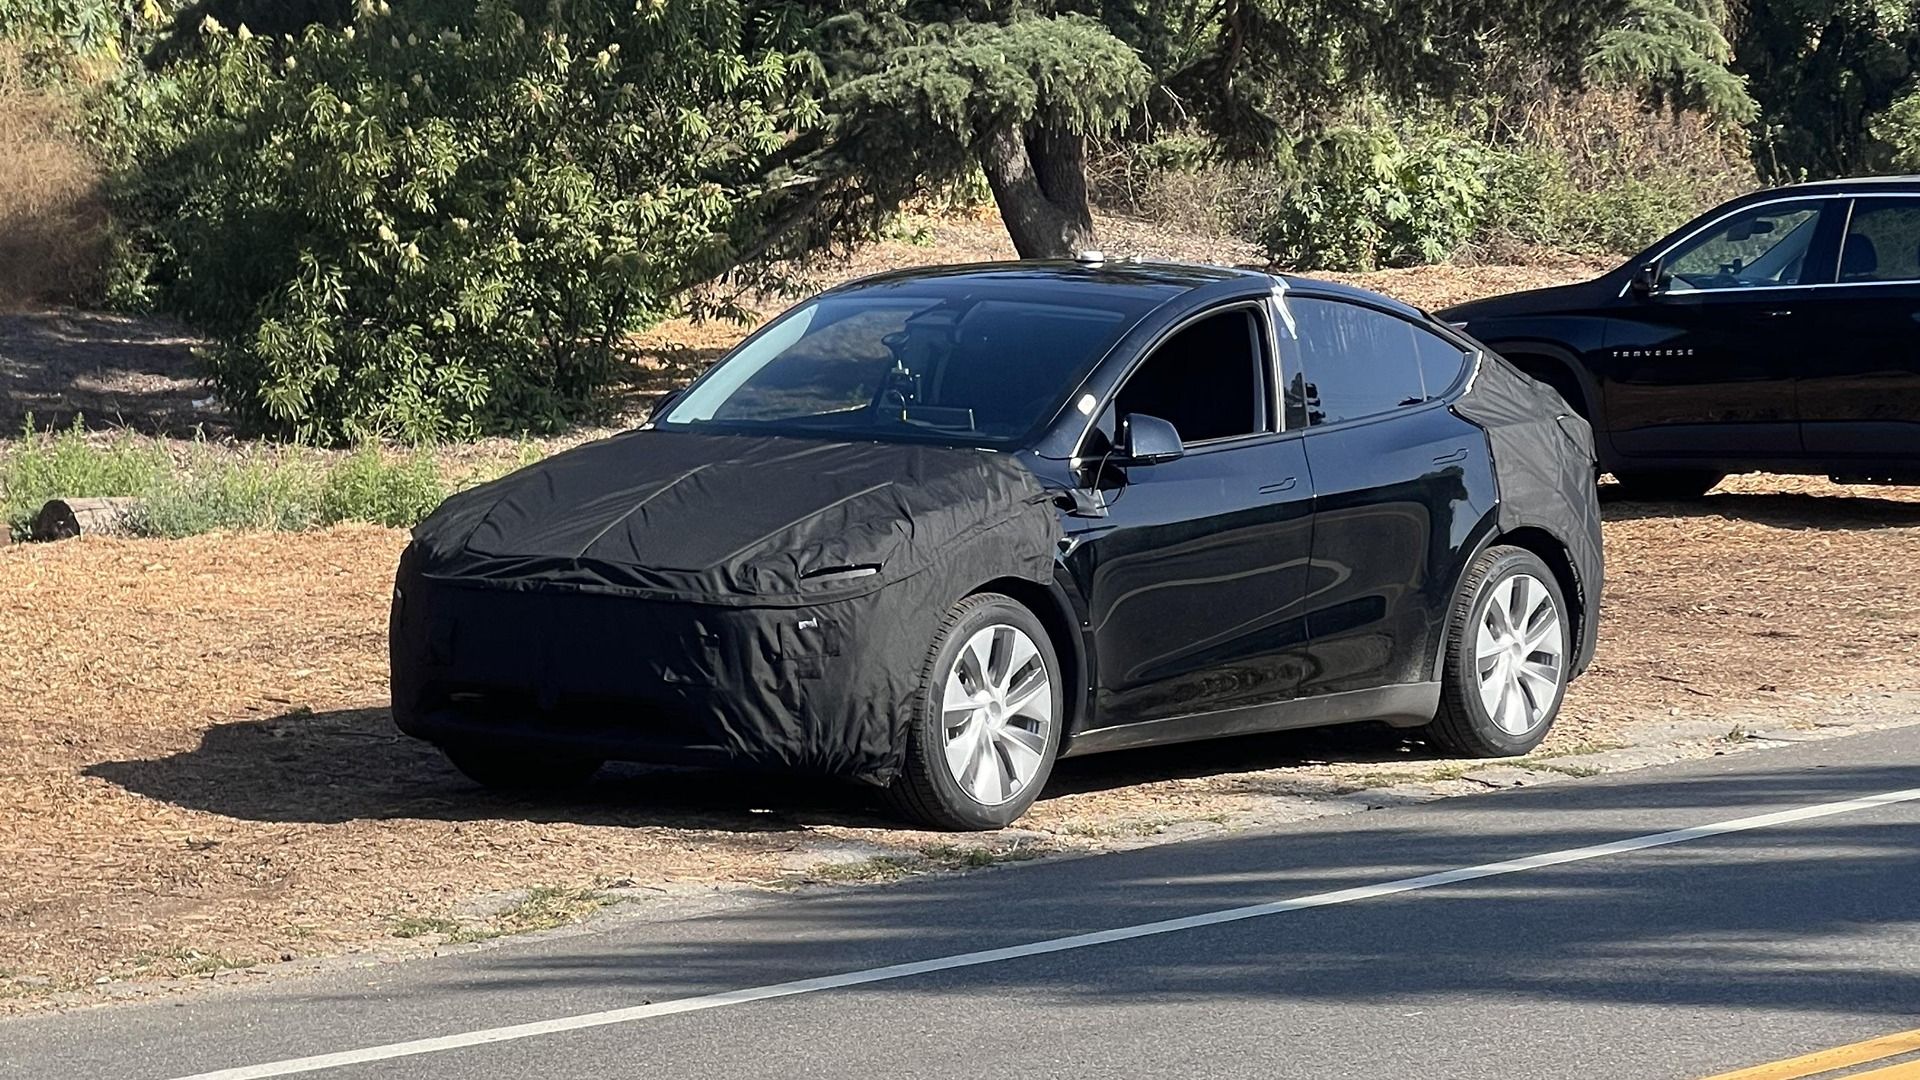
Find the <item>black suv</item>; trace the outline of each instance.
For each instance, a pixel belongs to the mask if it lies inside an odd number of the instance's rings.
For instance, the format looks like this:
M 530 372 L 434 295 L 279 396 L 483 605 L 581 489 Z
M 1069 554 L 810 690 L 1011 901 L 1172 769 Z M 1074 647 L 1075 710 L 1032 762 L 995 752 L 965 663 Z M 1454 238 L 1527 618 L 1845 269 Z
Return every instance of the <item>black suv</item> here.
M 1585 283 L 1512 294 L 1458 306 L 1439 313 L 1555 389 L 1595 428 L 1601 467 L 1642 495 L 1680 497 L 1702 494 L 1727 473 L 1752 470 L 1829 475 L 1841 482 L 1920 483 L 1920 176 L 1812 183 L 1753 193 L 1702 215 L 1610 274 Z

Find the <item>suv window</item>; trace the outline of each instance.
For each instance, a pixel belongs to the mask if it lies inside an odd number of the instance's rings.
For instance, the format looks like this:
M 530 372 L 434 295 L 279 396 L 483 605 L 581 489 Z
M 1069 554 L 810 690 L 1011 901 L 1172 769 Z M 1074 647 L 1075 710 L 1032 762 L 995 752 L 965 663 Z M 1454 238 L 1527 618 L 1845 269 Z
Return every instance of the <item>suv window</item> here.
M 1673 291 L 1733 289 L 1801 284 L 1806 272 L 1805 259 L 1817 230 L 1822 201 L 1804 200 L 1771 204 L 1741 212 L 1681 244 L 1667 255 L 1663 268 L 1669 278 L 1666 287 Z
M 1442 339 L 1398 317 L 1366 307 L 1337 301 L 1292 297 L 1285 301 L 1296 328 L 1296 337 L 1283 352 L 1283 370 L 1288 380 L 1284 394 L 1288 427 L 1335 422 L 1374 415 L 1421 403 L 1447 389 L 1458 375 L 1466 355 Z
M 1188 444 L 1271 431 L 1267 406 L 1269 393 L 1260 321 L 1252 308 L 1241 307 L 1204 318 L 1185 327 L 1162 343 L 1128 378 L 1099 427 L 1109 441 L 1114 435 L 1114 418 L 1141 412 L 1170 422 Z
M 1876 282 L 1920 280 L 1920 199 L 1861 199 L 1855 203 L 1842 249 L 1836 280 L 1840 282 Z

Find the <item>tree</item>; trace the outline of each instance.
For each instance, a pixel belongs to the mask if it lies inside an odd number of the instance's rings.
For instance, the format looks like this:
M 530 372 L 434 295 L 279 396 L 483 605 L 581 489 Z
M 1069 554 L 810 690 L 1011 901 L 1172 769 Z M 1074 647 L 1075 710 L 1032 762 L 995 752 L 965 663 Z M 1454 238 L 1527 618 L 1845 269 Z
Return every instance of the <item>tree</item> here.
M 339 27 L 316 23 L 280 40 L 206 20 L 169 67 L 113 187 L 116 205 L 151 264 L 144 276 L 154 300 L 213 334 L 207 365 L 224 402 L 252 428 L 331 442 L 383 435 L 420 440 L 554 426 L 589 409 L 613 374 L 626 334 L 669 313 L 682 292 L 732 266 L 741 237 L 769 203 L 766 158 L 817 121 L 817 107 L 790 87 L 794 56 L 744 46 L 739 7 L 728 0 L 678 0 L 635 7 L 632 0 L 414 0 L 406 5 L 357 0 L 352 20 Z
M 1156 127 L 1172 123 L 1198 125 L 1232 156 L 1258 156 L 1313 128 L 1338 105 L 1365 95 L 1447 97 L 1497 74 L 1487 66 L 1519 57 L 1564 83 L 1577 82 L 1602 32 L 1624 20 L 1630 0 L 1569 4 L 1553 0 L 1219 0 L 1207 4 L 1150 0 L 864 0 L 851 5 L 797 0 L 758 0 L 755 26 L 817 56 L 830 120 L 788 154 L 795 199 L 822 199 L 849 208 L 868 198 L 879 204 L 905 187 L 977 166 L 985 174 L 1017 250 L 1024 256 L 1060 256 L 1092 240 L 1085 163 L 1090 138 L 1147 138 Z
M 1735 71 L 1746 76 L 1760 106 L 1755 136 L 1763 169 L 1783 176 L 1831 177 L 1883 170 L 1895 164 L 1902 145 L 1920 142 L 1920 132 L 1907 126 L 1907 117 L 1920 122 L 1920 110 L 1909 104 L 1896 110 L 1894 105 L 1913 93 L 1920 75 L 1920 7 L 1907 0 L 1747 0 L 1735 18 Z

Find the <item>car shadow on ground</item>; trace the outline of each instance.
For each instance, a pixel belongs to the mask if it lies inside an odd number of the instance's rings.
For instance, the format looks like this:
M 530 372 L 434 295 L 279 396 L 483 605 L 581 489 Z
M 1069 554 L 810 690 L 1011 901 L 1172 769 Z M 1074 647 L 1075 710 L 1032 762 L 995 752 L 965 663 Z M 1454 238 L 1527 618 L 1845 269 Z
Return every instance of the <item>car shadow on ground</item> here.
M 823 824 L 869 827 L 899 827 L 870 787 L 798 776 L 610 765 L 579 790 L 523 795 L 487 791 L 458 773 L 435 748 L 397 732 L 385 708 L 318 712 L 299 710 L 275 717 L 217 724 L 192 749 L 152 759 L 99 762 L 83 771 L 139 795 L 186 808 L 254 822 L 335 824 L 355 820 L 409 818 L 458 821 L 501 819 L 750 832 L 796 831 Z M 1333 761 L 1399 762 L 1431 756 L 1426 748 L 1385 725 L 1357 724 L 1338 728 L 1268 734 L 1098 755 L 1062 761 L 1041 800 L 1156 781 Z
M 1825 495 L 1796 492 L 1759 493 L 1717 492 L 1695 499 L 1666 501 L 1630 498 L 1616 485 L 1603 483 L 1599 489 L 1603 520 L 1611 522 L 1651 519 L 1714 518 L 1736 519 L 1780 528 L 1852 531 L 1881 528 L 1903 528 L 1920 526 L 1920 501 L 1905 501 L 1869 495 Z

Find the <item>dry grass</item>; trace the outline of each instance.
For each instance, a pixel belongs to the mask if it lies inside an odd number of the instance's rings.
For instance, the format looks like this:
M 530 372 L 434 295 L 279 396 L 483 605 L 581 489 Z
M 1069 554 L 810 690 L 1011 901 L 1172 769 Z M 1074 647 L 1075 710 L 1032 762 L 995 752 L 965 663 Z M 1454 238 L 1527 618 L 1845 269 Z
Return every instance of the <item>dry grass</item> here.
M 74 104 L 49 91 L 35 87 L 22 76 L 17 57 L 0 47 L 0 308 L 32 301 L 83 294 L 94 287 L 101 264 L 106 212 L 99 193 L 100 169 L 71 130 L 79 112 Z
M 222 535 L 175 541 L 86 540 L 0 550 L 0 804 L 0 967 L 80 987 L 96 979 L 188 974 L 235 962 L 467 939 L 433 930 L 471 897 L 546 883 L 577 890 L 623 878 L 646 884 L 883 877 L 871 859 L 849 871 L 817 871 L 820 842 L 867 844 L 900 874 L 1003 858 L 1003 854 L 932 856 L 946 838 L 894 828 L 852 790 L 769 780 L 722 781 L 671 772 L 609 772 L 573 802 L 525 802 L 476 791 L 427 748 L 396 735 L 385 712 L 384 622 L 390 573 L 404 535 L 367 526 L 303 534 Z M 1608 501 L 1607 627 L 1593 672 L 1575 688 L 1548 751 L 1573 752 L 1618 742 L 1636 726 L 1682 716 L 1775 725 L 1882 705 L 1881 693 L 1920 689 L 1920 581 L 1905 569 L 1920 560 L 1920 494 L 1751 476 L 1693 507 Z M 1027 823 L 1044 835 L 1024 848 L 1087 847 L 1178 821 L 1222 820 L 1276 791 L 1350 788 L 1387 764 L 1419 760 L 1397 735 L 1355 728 L 1068 762 Z M 571 917 L 542 911 L 533 926 Z

